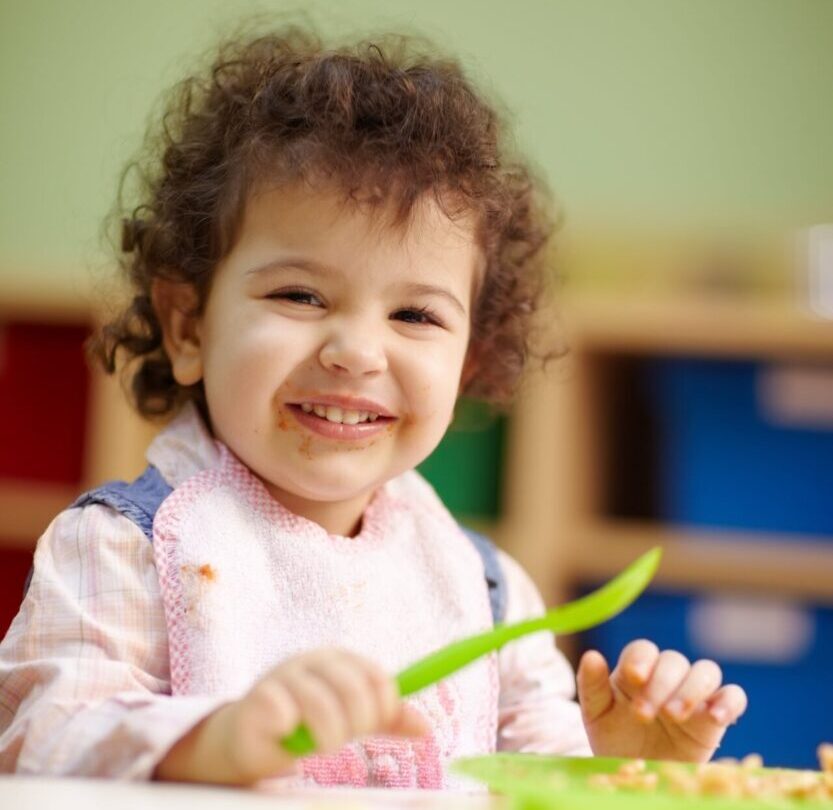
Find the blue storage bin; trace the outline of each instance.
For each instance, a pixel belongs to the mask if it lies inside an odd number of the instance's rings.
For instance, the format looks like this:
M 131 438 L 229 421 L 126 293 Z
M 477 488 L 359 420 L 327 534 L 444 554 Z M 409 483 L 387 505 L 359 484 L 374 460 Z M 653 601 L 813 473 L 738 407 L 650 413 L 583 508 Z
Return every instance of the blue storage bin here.
M 703 359 L 668 359 L 647 364 L 648 389 L 654 403 L 658 435 L 658 507 L 661 519 L 682 524 L 833 536 L 833 423 L 782 421 L 770 419 L 760 377 L 768 372 L 768 366 L 759 363 Z
M 625 645 L 636 638 L 649 638 L 662 649 L 676 649 L 691 659 L 712 658 L 723 667 L 724 683 L 738 683 L 749 695 L 749 708 L 739 722 L 728 730 L 716 756 L 742 757 L 749 753 L 760 753 L 767 764 L 795 767 L 817 767 L 816 750 L 820 742 L 833 740 L 833 691 L 830 687 L 830 674 L 833 669 L 833 610 L 791 604 L 739 599 L 727 601 L 651 591 L 616 618 L 582 635 L 582 647 L 599 649 L 613 666 Z

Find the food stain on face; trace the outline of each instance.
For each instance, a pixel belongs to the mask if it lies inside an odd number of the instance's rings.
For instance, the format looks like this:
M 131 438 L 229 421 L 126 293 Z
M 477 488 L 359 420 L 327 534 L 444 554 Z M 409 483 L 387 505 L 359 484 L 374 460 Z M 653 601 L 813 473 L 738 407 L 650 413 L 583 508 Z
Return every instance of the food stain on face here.
M 373 442 L 368 442 L 367 444 L 359 445 L 354 445 L 346 446 L 342 449 L 347 452 L 353 452 L 365 450 L 373 444 Z
M 311 448 L 312 437 L 307 435 L 303 436 L 301 442 L 299 446 L 299 451 L 306 459 L 311 460 L 313 457 L 310 447 Z

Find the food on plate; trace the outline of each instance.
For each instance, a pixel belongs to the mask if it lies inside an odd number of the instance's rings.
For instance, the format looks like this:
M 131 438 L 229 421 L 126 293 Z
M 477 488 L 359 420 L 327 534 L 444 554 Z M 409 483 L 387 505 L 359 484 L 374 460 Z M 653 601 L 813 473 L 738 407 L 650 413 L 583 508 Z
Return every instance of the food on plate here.
M 833 744 L 825 743 L 817 748 L 821 770 L 764 769 L 761 756 L 754 754 L 747 755 L 741 761 L 726 759 L 703 764 L 696 767 L 670 762 L 660 763 L 658 770 L 649 770 L 644 760 L 632 760 L 622 764 L 615 773 L 596 773 L 588 777 L 588 784 L 595 789 L 611 792 L 621 790 L 650 792 L 662 787 L 677 795 L 697 796 L 704 795 L 769 799 L 794 798 L 821 800 L 833 800 Z

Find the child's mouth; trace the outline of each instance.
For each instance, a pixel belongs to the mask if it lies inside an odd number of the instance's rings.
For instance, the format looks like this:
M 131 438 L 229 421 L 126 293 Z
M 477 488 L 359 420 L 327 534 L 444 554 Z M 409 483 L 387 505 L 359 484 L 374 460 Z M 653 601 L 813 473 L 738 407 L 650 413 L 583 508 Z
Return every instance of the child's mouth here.
M 337 439 L 350 440 L 368 437 L 384 430 L 387 425 L 395 421 L 394 417 L 383 415 L 372 411 L 348 409 L 337 406 L 303 402 L 301 403 L 288 403 L 287 407 L 301 425 L 325 437 Z

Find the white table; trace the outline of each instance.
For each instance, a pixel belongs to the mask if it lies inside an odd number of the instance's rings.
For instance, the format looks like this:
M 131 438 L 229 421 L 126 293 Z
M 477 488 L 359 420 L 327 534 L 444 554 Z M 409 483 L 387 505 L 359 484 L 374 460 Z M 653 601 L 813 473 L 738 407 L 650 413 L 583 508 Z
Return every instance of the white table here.
M 507 810 L 504 801 L 494 796 L 432 791 L 409 791 L 366 789 L 349 790 L 337 789 L 303 789 L 285 793 L 262 788 L 252 790 L 188 785 L 84 779 L 67 779 L 0 775 L 0 810 L 191 810 L 304 810 Z

